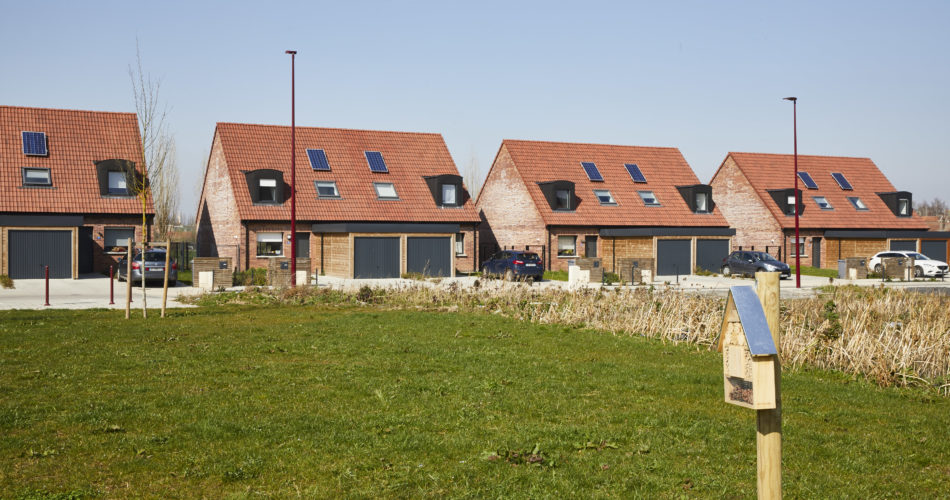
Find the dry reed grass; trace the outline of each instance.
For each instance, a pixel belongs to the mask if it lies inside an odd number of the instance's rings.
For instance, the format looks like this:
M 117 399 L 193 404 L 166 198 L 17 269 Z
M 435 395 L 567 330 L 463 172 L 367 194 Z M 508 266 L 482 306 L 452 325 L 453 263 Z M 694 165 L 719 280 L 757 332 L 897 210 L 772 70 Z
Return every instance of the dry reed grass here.
M 866 377 L 883 386 L 921 385 L 935 387 L 942 395 L 950 395 L 950 297 L 876 288 L 834 287 L 815 299 L 783 300 L 781 310 L 783 366 L 787 368 L 810 367 L 833 370 Z M 464 288 L 452 283 L 445 287 L 410 286 L 386 289 L 365 287 L 355 294 L 330 289 L 303 289 L 278 291 L 258 290 L 252 293 L 268 295 L 263 302 L 304 304 L 354 302 L 393 307 L 495 313 L 527 321 L 572 325 L 604 330 L 617 335 L 638 335 L 658 338 L 675 343 L 691 343 L 712 348 L 717 341 L 725 302 L 723 298 L 641 288 L 608 290 L 594 289 L 568 290 L 511 285 L 490 289 Z M 262 296 L 241 299 L 239 293 L 227 302 L 262 303 Z

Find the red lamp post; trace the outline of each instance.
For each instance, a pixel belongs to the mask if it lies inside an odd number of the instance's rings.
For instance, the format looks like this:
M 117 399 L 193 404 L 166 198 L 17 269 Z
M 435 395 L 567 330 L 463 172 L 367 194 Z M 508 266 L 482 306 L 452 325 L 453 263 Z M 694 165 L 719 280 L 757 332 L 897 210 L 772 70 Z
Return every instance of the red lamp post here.
M 793 101 L 793 125 L 794 157 L 795 207 L 794 206 L 795 228 L 795 244 L 796 282 L 796 288 L 801 288 L 800 269 L 800 248 L 799 225 L 799 209 L 801 203 L 798 186 L 798 182 L 799 178 L 798 174 L 797 155 L 797 97 L 787 97 L 782 100 Z
M 296 287 L 296 222 L 295 199 L 296 188 L 295 187 L 295 84 L 295 63 L 295 56 L 297 52 L 293 50 L 288 50 L 284 52 L 291 55 L 292 69 L 292 86 L 291 99 L 292 103 L 291 124 L 291 222 L 291 286 Z

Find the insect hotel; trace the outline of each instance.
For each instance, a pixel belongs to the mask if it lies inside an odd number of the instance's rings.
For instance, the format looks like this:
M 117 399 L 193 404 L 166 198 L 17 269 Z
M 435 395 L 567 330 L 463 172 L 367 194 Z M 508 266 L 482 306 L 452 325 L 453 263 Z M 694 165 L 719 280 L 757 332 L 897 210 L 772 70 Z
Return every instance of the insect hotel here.
M 724 393 L 726 402 L 751 409 L 762 410 L 776 408 L 776 393 L 775 364 L 777 357 L 777 350 L 767 322 L 763 308 L 753 287 L 749 286 L 732 286 L 730 290 L 720 335 L 718 350 L 723 353 Z

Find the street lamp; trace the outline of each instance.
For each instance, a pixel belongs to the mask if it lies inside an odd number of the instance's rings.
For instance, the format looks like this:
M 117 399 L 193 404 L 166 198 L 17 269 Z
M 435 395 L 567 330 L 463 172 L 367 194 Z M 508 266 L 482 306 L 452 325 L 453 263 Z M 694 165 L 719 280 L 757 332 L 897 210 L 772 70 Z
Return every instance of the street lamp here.
M 800 249 L 799 226 L 799 209 L 801 201 L 799 195 L 798 182 L 799 178 L 798 174 L 797 153 L 797 97 L 787 97 L 782 100 L 793 101 L 793 130 L 794 152 L 794 173 L 795 205 L 794 209 L 795 225 L 795 243 L 796 280 L 796 288 L 801 288 L 800 269 Z
M 288 50 L 284 52 L 291 55 L 292 76 L 291 81 L 292 85 L 291 100 L 292 107 L 291 112 L 291 266 L 291 287 L 296 287 L 296 237 L 295 184 L 295 88 L 294 84 L 295 78 L 294 70 L 295 56 L 297 52 L 293 50 Z

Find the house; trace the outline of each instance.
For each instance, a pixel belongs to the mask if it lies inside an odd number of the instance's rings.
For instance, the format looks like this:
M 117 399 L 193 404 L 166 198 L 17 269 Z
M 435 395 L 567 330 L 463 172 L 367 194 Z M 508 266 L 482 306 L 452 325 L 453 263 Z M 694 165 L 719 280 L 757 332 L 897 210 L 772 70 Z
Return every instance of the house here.
M 712 189 L 700 182 L 677 148 L 624 146 L 515 140 L 503 140 L 475 206 L 483 222 L 480 231 L 485 255 L 499 248 L 529 248 L 543 253 L 546 269 L 564 270 L 578 257 L 600 257 L 604 270 L 617 272 L 620 259 L 651 259 L 654 275 L 690 274 L 696 267 L 717 270 L 722 260 L 729 252 L 731 238 L 734 232 L 716 207 Z
M 717 194 L 719 208 L 736 231 L 734 246 L 768 252 L 792 263 L 797 250 L 803 265 L 834 269 L 838 260 L 850 257 L 869 257 L 883 250 L 916 250 L 941 261 L 947 258 L 949 232 L 928 231 L 928 224 L 913 213 L 912 193 L 897 190 L 870 159 L 864 158 L 799 155 L 799 245 L 795 246 L 795 196 L 794 157 L 789 154 L 731 153 L 727 155 L 710 183 Z
M 296 220 L 298 258 L 310 258 L 312 273 L 349 278 L 387 278 L 415 272 L 436 276 L 454 276 L 455 271 L 475 269 L 475 230 L 478 219 L 458 171 L 440 134 L 296 127 Z M 219 122 L 216 128 L 197 214 L 197 251 L 199 256 L 231 256 L 237 270 L 266 266 L 272 257 L 290 257 L 290 235 L 291 127 Z
M 142 200 L 131 193 L 144 165 L 142 147 L 136 115 L 132 113 L 103 112 L 0 106 L 0 214 L 0 274 L 7 274 L 14 278 L 42 278 L 48 265 L 51 278 L 76 278 L 83 273 L 105 273 L 125 255 L 129 237 L 142 242 L 143 209 Z M 151 197 L 147 196 L 145 210 L 145 240 L 149 235 L 154 214 Z

